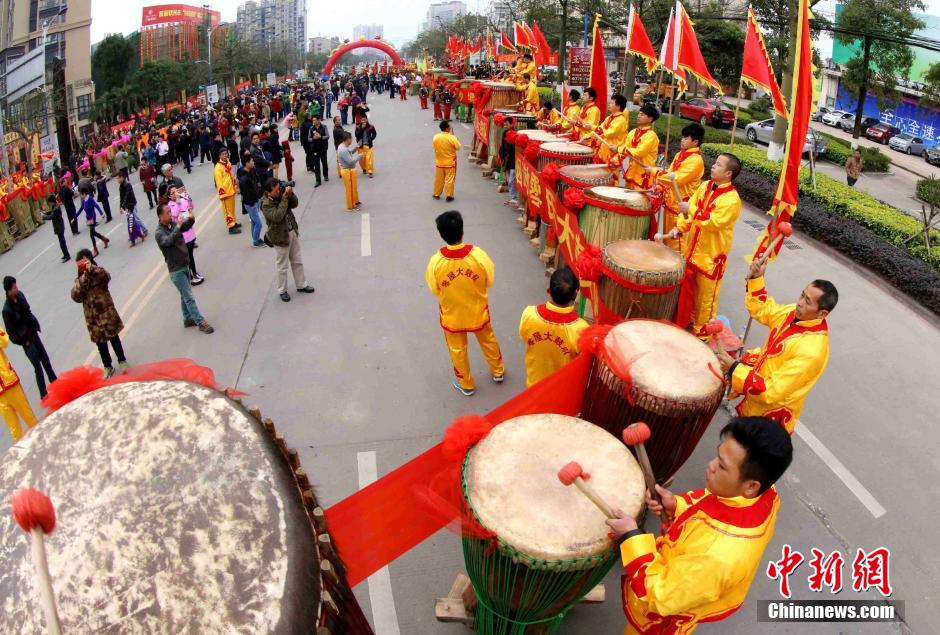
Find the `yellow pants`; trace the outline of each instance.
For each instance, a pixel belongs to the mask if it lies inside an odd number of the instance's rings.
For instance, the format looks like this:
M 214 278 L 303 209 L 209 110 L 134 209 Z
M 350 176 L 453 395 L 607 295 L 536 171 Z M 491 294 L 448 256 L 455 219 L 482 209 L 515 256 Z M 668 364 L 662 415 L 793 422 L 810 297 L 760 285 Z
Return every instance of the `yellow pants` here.
M 16 385 L 5 391 L 0 397 L 0 411 L 11 433 L 14 442 L 21 438 L 23 433 L 20 418 L 30 428 L 36 424 L 36 419 L 26 396 L 20 384 Z
M 231 228 L 236 224 L 235 215 L 235 196 L 231 196 L 229 197 L 220 199 L 221 205 L 225 220 L 226 227 Z
M 445 330 L 444 333 L 456 377 L 462 388 L 472 391 L 475 387 L 468 357 L 468 337 L 466 332 L 452 333 Z M 499 377 L 503 375 L 505 371 L 500 348 L 490 323 L 480 330 L 474 332 L 483 354 L 493 376 Z
M 350 169 L 340 169 L 341 177 L 344 183 L 345 189 L 347 210 L 352 210 L 359 204 L 358 189 L 358 175 L 355 167 Z
M 717 313 L 719 297 L 722 279 L 713 280 L 700 274 L 696 274 L 696 289 L 694 305 L 692 312 L 692 333 L 698 335 L 703 334 L 703 327 L 709 322 L 714 319 Z
M 364 173 L 373 174 L 374 170 L 374 160 L 372 147 L 364 147 L 360 149 L 361 156 L 359 164 Z
M 434 196 L 440 196 L 444 191 L 447 197 L 454 197 L 456 173 L 456 166 L 450 167 L 441 167 L 437 166 L 435 171 L 434 190 Z

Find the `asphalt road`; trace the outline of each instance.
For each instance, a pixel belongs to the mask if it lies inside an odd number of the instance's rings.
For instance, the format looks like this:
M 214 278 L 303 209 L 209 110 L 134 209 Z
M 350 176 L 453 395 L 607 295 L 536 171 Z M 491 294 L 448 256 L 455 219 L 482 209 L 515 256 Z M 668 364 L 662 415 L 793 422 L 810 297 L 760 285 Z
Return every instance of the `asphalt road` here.
M 217 330 L 213 336 L 182 328 L 178 298 L 153 239 L 131 250 L 117 239 L 98 261 L 112 273 L 112 293 L 126 325 L 123 339 L 131 364 L 187 356 L 213 368 L 220 383 L 248 392 L 247 402 L 259 405 L 298 451 L 325 506 L 346 497 L 369 480 L 373 461 L 379 477 L 435 444 L 450 421 L 460 414 L 487 412 L 524 388 L 523 348 L 515 333 L 523 306 L 544 300 L 546 283 L 541 266 L 494 186 L 460 156 L 456 201 L 449 205 L 429 197 L 434 164 L 429 141 L 437 128 L 415 99 L 404 102 L 373 98 L 372 117 L 378 129 L 375 179 L 360 180 L 362 214 L 344 212 L 342 185 L 336 177 L 317 190 L 302 167 L 302 151 L 296 146 L 301 241 L 308 280 L 318 290 L 311 296 L 294 293 L 291 303 L 282 303 L 275 294 L 273 252 L 251 248 L 249 234 L 227 235 L 207 165 L 182 175 L 196 203 L 198 236 L 197 264 L 207 283 L 195 289 L 201 310 Z M 782 505 L 776 533 L 764 561 L 780 559 L 784 543 L 810 557 L 810 549 L 843 552 L 845 588 L 838 596 L 808 590 L 808 561 L 791 576 L 794 599 L 875 599 L 879 593 L 852 591 L 852 563 L 856 549 L 889 548 L 893 598 L 902 601 L 905 624 L 757 624 L 757 600 L 780 600 L 777 583 L 759 571 L 744 608 L 723 623 L 701 626 L 702 633 L 932 633 L 940 612 L 934 597 L 940 566 L 933 553 L 938 512 L 926 504 L 938 479 L 931 380 L 940 373 L 938 324 L 872 275 L 798 234 L 768 275 L 769 290 L 780 300 L 794 299 L 808 281 L 821 277 L 834 281 L 842 296 L 830 320 L 832 356 L 827 371 L 807 401 L 795 441 L 796 460 L 780 486 Z M 455 392 L 434 299 L 426 289 L 422 273 L 431 253 L 441 245 L 432 220 L 449 207 L 464 212 L 467 241 L 483 246 L 496 263 L 496 283 L 491 293 L 493 324 L 507 363 L 507 380 L 502 386 L 480 381 L 477 394 L 469 399 Z M 463 565 L 459 540 L 443 531 L 392 563 L 386 571 L 355 588 L 378 633 L 458 633 L 463 626 L 439 624 L 433 617 L 434 598 L 444 596 Z M 15 274 L 43 325 L 44 341 L 57 370 L 100 361 L 87 337 L 80 307 L 67 296 L 74 278 L 74 263 L 61 264 L 49 224 L 0 258 L 0 271 Z M 765 216 L 748 208 L 739 222 L 720 307 L 738 331 L 744 325 L 743 291 L 744 255 L 751 250 Z M 620 632 L 625 621 L 618 601 L 620 568 L 616 566 L 606 580 L 607 601 L 573 609 L 561 633 Z M 721 411 L 673 485 L 676 490 L 698 488 L 727 414 Z M 28 361 L 17 346 L 6 349 L 38 413 L 38 398 Z M 126 235 L 119 220 L 104 227 L 116 239 Z M 470 345 L 473 369 L 484 369 L 478 347 Z M 470 126 L 455 124 L 457 135 L 469 146 Z M 85 230 L 69 243 L 74 250 L 88 242 Z M 153 230 L 156 220 L 144 203 L 143 220 Z M 767 331 L 753 328 L 750 343 L 762 341 Z

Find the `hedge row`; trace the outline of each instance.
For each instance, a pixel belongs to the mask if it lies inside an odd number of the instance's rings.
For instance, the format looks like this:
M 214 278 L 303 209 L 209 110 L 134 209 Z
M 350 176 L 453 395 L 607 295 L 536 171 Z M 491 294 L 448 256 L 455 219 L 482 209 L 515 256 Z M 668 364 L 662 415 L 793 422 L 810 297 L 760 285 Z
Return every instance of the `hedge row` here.
M 798 211 L 792 223 L 808 235 L 832 247 L 872 270 L 935 314 L 940 315 L 940 250 L 928 254 L 921 236 L 904 245 L 904 240 L 918 231 L 922 224 L 900 211 L 825 175 L 816 173 L 817 189 L 812 190 L 808 169 L 801 170 L 801 194 Z M 781 165 L 766 159 L 762 149 L 735 146 L 734 153 L 741 159 L 744 169 L 735 184 L 743 199 L 761 209 L 770 209 Z M 724 144 L 705 144 L 702 151 L 709 156 L 715 156 L 730 149 Z M 931 231 L 931 244 L 940 246 L 940 231 Z
M 827 140 L 827 149 L 825 158 L 836 164 L 844 165 L 853 152 L 849 143 L 843 139 L 825 133 L 821 133 Z M 860 146 L 863 161 L 864 171 L 869 172 L 887 172 L 891 163 L 890 157 L 883 153 L 879 149 L 866 146 Z
M 933 177 L 919 180 L 916 185 L 916 194 L 919 199 L 937 208 L 940 208 L 940 179 Z

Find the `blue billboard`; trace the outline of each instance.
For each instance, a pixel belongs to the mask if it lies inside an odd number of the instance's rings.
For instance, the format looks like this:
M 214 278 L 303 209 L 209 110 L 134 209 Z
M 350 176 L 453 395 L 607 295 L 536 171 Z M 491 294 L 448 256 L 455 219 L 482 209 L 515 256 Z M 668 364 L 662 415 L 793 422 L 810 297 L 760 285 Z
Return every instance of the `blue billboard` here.
M 875 96 L 869 92 L 866 99 L 863 115 L 879 119 L 881 122 L 898 127 L 903 131 L 922 138 L 931 145 L 936 142 L 940 142 L 940 112 L 930 109 L 920 107 L 916 99 L 905 97 L 897 103 L 880 110 Z M 852 95 L 840 84 L 837 96 L 835 107 L 846 112 L 854 113 L 857 105 L 857 99 Z

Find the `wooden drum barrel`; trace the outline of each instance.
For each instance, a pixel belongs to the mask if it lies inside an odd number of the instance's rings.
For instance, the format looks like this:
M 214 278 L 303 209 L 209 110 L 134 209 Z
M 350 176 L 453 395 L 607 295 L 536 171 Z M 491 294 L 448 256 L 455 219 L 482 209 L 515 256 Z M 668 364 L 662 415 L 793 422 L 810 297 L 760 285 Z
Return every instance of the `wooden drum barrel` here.
M 555 162 L 560 168 L 570 165 L 586 165 L 593 162 L 593 150 L 583 145 L 576 143 L 564 141 L 544 143 L 540 148 L 539 158 L 537 166 L 540 172 L 547 164 Z
M 685 273 L 685 261 L 678 252 L 658 242 L 646 240 L 623 240 L 610 243 L 602 249 L 603 264 L 615 277 L 603 274 L 598 283 L 598 292 L 602 303 L 611 311 L 622 317 L 670 320 L 674 315 L 679 296 L 681 283 Z
M 643 193 L 620 187 L 598 186 L 584 189 L 585 206 L 579 213 L 579 223 L 586 241 L 602 248 L 613 241 L 631 239 L 645 239 L 649 237 L 652 212 L 652 208 L 648 199 Z
M 519 103 L 523 98 L 523 91 L 519 90 L 515 85 L 511 83 L 490 81 L 481 82 L 484 88 L 490 89 L 490 96 L 485 108 L 493 110 L 500 108 L 506 108 Z
M 561 176 L 556 185 L 556 190 L 559 197 L 563 197 L 565 191 L 572 186 L 582 190 L 595 186 L 611 186 L 614 182 L 614 178 L 607 166 L 602 164 L 588 164 L 586 165 L 566 165 L 559 170 Z

